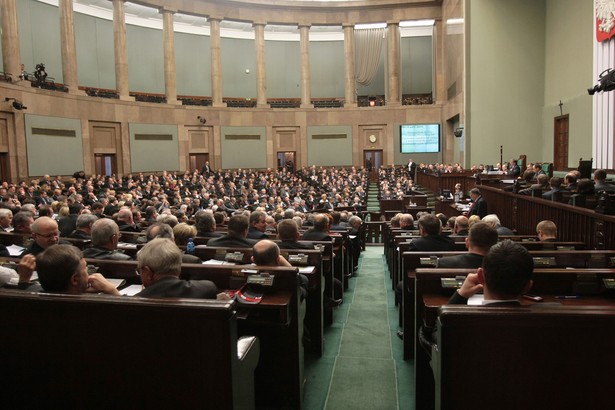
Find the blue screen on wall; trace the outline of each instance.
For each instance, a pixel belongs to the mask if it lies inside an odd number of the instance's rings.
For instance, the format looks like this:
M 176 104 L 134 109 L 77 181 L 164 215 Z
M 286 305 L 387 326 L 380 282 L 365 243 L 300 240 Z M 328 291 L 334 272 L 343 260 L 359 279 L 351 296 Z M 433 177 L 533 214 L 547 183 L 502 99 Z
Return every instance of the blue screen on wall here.
M 401 153 L 438 153 L 440 150 L 440 124 L 406 124 L 400 126 L 400 141 Z

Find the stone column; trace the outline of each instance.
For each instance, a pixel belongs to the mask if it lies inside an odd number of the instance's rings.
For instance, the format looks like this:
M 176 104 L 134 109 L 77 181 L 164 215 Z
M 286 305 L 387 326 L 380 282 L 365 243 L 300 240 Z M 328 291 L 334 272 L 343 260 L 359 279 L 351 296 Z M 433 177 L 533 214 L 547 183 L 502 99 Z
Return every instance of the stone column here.
M 255 22 L 253 25 L 255 32 L 256 67 L 256 78 L 257 100 L 257 107 L 267 107 L 267 96 L 266 73 L 265 46 L 264 31 L 266 23 L 259 23 Z
M 126 40 L 126 30 L 124 4 L 126 0 L 112 0 L 113 6 L 114 40 L 115 69 L 116 85 L 116 89 L 120 100 L 129 101 L 134 101 L 134 98 L 129 96 L 128 66 L 128 62 Z
M 221 61 L 221 56 L 220 23 L 222 19 L 219 18 L 209 17 L 210 25 L 211 70 L 212 105 L 214 107 L 221 107 L 225 106 L 223 103 L 222 82 Z
M 387 98 L 387 105 L 392 106 L 396 106 L 400 105 L 400 39 L 399 22 L 387 22 L 387 77 L 388 81 Z
M 355 59 L 354 48 L 354 24 L 345 23 L 343 24 L 344 38 L 344 47 L 345 69 L 345 107 L 357 107 L 356 96 Z
M 159 11 L 162 15 L 163 19 L 163 37 L 164 59 L 165 97 L 166 95 L 167 104 L 180 105 L 177 99 L 176 74 L 176 67 L 174 41 L 173 20 L 173 15 L 176 11 L 162 7 Z
M 300 37 L 301 68 L 301 108 L 312 108 L 313 106 L 311 102 L 311 77 L 310 66 L 309 43 L 309 37 L 310 25 L 299 25 Z
M 68 89 L 70 94 L 85 94 L 84 92 L 80 92 L 78 88 L 77 63 L 74 28 L 73 0 L 59 0 L 60 24 L 61 48 L 63 82 Z
M 20 67 L 21 61 L 18 31 L 16 4 L 16 0 L 3 0 L 0 4 L 2 38 L 1 38 L 3 62 L 3 72 L 10 73 L 14 82 L 19 81 L 19 75 L 21 71 Z

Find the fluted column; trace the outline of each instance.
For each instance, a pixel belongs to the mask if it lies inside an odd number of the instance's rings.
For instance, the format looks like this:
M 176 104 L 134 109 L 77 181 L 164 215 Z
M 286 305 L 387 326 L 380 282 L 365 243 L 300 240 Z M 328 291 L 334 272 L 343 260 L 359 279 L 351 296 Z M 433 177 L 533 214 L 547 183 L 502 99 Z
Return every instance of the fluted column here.
M 309 37 L 310 25 L 299 25 L 300 37 L 301 68 L 301 108 L 310 108 L 314 106 L 311 103 L 311 79 L 310 66 L 309 43 Z
M 257 107 L 267 107 L 267 97 L 266 74 L 265 45 L 264 35 L 265 23 L 254 23 L 253 25 L 255 32 L 256 67 L 256 78 L 257 100 Z
M 134 101 L 134 98 L 129 96 L 128 68 L 128 64 L 126 40 L 126 34 L 125 17 L 124 4 L 126 0 L 112 0 L 113 6 L 114 39 L 115 67 L 116 87 L 120 100 Z
M 357 107 L 356 97 L 355 59 L 354 48 L 354 24 L 343 24 L 344 38 L 345 77 L 345 107 Z
M 211 77 L 212 99 L 212 107 L 220 107 L 224 106 L 223 102 L 222 83 L 221 56 L 220 23 L 221 19 L 212 17 L 209 17 L 210 25 L 210 37 L 211 59 Z
M 18 81 L 19 79 L 21 61 L 18 31 L 16 4 L 16 0 L 3 0 L 0 4 L 1 25 L 2 35 L 1 44 L 2 42 L 3 71 L 12 75 L 12 81 Z
M 162 14 L 163 20 L 163 37 L 164 59 L 165 96 L 168 104 L 178 105 L 176 81 L 176 67 L 174 42 L 173 19 L 174 10 L 162 8 L 158 11 Z
M 400 105 L 400 41 L 399 22 L 387 22 L 387 77 L 388 81 L 387 98 L 387 105 L 391 106 Z
M 77 63 L 74 28 L 73 0 L 59 0 L 60 24 L 61 48 L 63 82 L 68 89 L 70 94 L 85 94 L 78 91 Z

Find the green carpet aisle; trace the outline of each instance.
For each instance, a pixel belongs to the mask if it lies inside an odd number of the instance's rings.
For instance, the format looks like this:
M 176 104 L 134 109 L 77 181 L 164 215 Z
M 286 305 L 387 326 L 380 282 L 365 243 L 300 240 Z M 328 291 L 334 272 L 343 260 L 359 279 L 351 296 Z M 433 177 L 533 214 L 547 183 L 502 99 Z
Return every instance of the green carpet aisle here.
M 320 409 L 412 409 L 414 405 L 412 361 L 404 362 L 402 356 L 402 343 L 396 336 L 397 324 L 397 313 L 388 275 L 384 273 L 385 265 L 382 246 L 371 246 L 362 255 L 357 276 L 351 279 L 349 288 L 344 295 L 344 304 L 334 312 L 334 322 L 325 332 L 325 351 L 322 358 L 306 357 L 305 375 L 307 379 L 303 409 L 313 410 Z

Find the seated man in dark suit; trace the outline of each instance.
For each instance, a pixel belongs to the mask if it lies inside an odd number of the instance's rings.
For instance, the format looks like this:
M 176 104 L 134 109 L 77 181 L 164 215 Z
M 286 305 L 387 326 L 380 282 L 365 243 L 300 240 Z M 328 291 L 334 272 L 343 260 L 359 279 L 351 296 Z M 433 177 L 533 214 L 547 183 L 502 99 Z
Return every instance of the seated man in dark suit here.
M 67 236 L 76 229 L 76 222 L 78 217 L 81 213 L 83 209 L 83 205 L 79 203 L 74 203 L 69 206 L 69 215 L 66 216 L 59 219 L 58 224 L 59 224 L 60 236 L 65 237 Z
M 215 284 L 209 280 L 186 281 L 178 278 L 181 270 L 182 256 L 181 251 L 170 239 L 156 238 L 144 246 L 138 254 L 138 271 L 145 289 L 140 292 L 135 296 L 155 298 L 162 297 L 216 299 L 218 294 L 218 290 Z
M 31 226 L 33 241 L 28 248 L 26 248 L 22 254 L 22 256 L 29 254 L 37 255 L 52 245 L 58 244 L 59 240 L 59 231 L 57 222 L 49 217 L 39 217 Z
M 533 260 L 526 248 L 521 245 L 509 240 L 505 240 L 493 246 L 484 258 L 482 267 L 475 273 L 468 274 L 461 288 L 456 291 L 449 301 L 449 304 L 467 304 L 468 299 L 482 290 L 484 295 L 483 305 L 492 305 L 496 306 L 509 305 L 520 305 L 519 299 L 531 288 L 534 265 Z
M 460 255 L 444 257 L 438 260 L 437 268 L 478 268 L 482 266 L 483 258 L 492 246 L 496 244 L 498 239 L 498 234 L 495 228 L 484 222 L 477 222 L 470 228 L 468 237 L 465 238 L 465 243 L 469 253 Z
M 140 225 L 134 223 L 132 211 L 127 207 L 122 207 L 119 211 L 117 215 L 117 224 L 120 230 L 120 231 L 131 232 L 141 232 L 142 229 Z
M 249 220 L 247 216 L 243 215 L 233 215 L 228 222 L 228 230 L 227 234 L 221 237 L 213 238 L 208 241 L 207 246 L 216 247 L 250 248 L 257 242 L 251 239 L 246 238 L 249 226 Z
M 121 260 L 131 260 L 132 258 L 116 248 L 119 241 L 120 235 L 119 227 L 112 219 L 104 218 L 97 220 L 92 226 L 91 234 L 92 238 L 92 247 L 83 250 L 83 254 L 85 258 Z
M 594 173 L 594 178 L 593 178 L 595 186 L 595 191 L 598 192 L 603 191 L 607 193 L 615 193 L 615 185 L 606 182 L 607 175 L 605 170 L 601 169 L 597 169 Z
M 93 223 L 99 219 L 96 215 L 92 214 L 82 214 L 78 216 L 76 224 L 76 229 L 68 235 L 69 238 L 84 239 L 91 239 L 91 230 Z
M 268 238 L 267 234 L 265 233 L 267 228 L 267 224 L 266 220 L 267 214 L 261 211 L 255 211 L 250 214 L 249 221 L 249 230 L 247 236 L 248 239 L 259 240 Z
M 470 192 L 470 196 L 472 200 L 472 204 L 466 216 L 469 217 L 473 215 L 478 215 L 481 219 L 488 214 L 488 208 L 486 200 L 482 196 L 480 190 L 477 188 L 473 188 Z
M 562 179 L 559 177 L 552 177 L 549 182 L 550 187 L 549 191 L 543 193 L 542 196 L 543 199 L 554 200 L 554 196 L 557 196 L 557 194 L 563 191 L 562 186 L 561 188 L 562 183 Z
M 441 222 L 434 214 L 425 214 L 418 220 L 420 236 L 422 237 L 413 239 L 410 244 L 408 250 L 411 251 L 454 251 L 454 242 L 449 238 L 441 235 Z
M 314 247 L 307 244 L 298 242 L 300 235 L 297 223 L 291 219 L 284 219 L 279 222 L 277 227 L 278 233 L 278 237 L 281 241 L 277 245 L 282 249 L 314 249 Z
M 557 228 L 555 223 L 549 220 L 543 220 L 537 224 L 536 229 L 538 238 L 542 242 L 557 242 Z
M 197 236 L 202 237 L 220 237 L 224 235 L 224 233 L 216 231 L 216 221 L 213 212 L 204 210 L 201 210 L 196 213 L 195 218 L 195 224 L 197 228 Z
M 302 237 L 303 240 L 322 241 L 331 241 L 332 239 L 329 233 L 330 221 L 329 217 L 325 214 L 315 214 L 313 217 L 313 227 L 305 232 Z
M 462 285 L 449 300 L 447 304 L 467 304 L 470 297 L 482 291 L 484 295 L 482 306 L 521 306 L 520 299 L 532 286 L 532 277 L 534 266 L 533 259 L 525 247 L 510 240 L 505 240 L 491 247 L 484 259 L 482 267 L 478 268 L 477 273 L 468 274 Z M 437 335 L 435 329 L 427 329 L 422 327 L 419 332 L 419 342 L 431 358 L 433 349 L 437 348 Z
M 87 266 L 86 262 L 80 250 L 74 246 L 62 245 L 52 245 L 37 256 L 35 264 L 30 267 L 36 269 L 40 282 L 44 291 L 77 294 L 88 292 L 116 295 L 120 294 L 114 285 L 108 281 L 99 273 L 88 275 Z
M 490 214 L 483 217 L 482 221 L 489 224 L 497 230 L 498 235 L 503 236 L 510 236 L 514 235 L 514 232 L 509 228 L 502 226 L 500 221 L 497 215 L 493 214 Z
M 468 218 L 462 215 L 455 217 L 455 223 L 454 227 L 453 232 L 454 233 L 449 236 L 468 236 L 469 232 L 469 223 Z
M 546 190 L 549 186 L 549 177 L 543 172 L 542 174 L 536 175 L 536 183 L 531 185 L 527 188 L 519 190 L 517 194 L 526 195 L 532 195 L 532 190 Z

